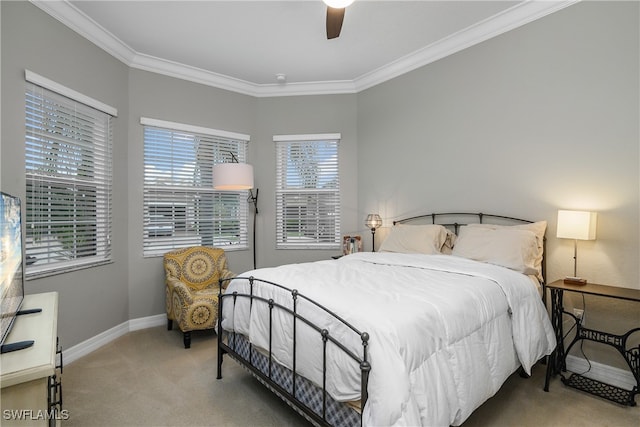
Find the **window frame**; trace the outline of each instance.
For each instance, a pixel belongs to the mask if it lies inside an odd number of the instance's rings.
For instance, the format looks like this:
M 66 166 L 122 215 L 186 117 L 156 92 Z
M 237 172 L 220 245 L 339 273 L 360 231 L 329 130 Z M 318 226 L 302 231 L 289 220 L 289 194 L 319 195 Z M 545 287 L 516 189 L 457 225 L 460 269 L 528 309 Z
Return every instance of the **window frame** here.
M 111 243 L 112 236 L 113 142 L 113 120 L 117 115 L 117 109 L 28 70 L 25 70 L 25 254 L 26 260 L 25 279 L 43 277 L 96 266 L 112 262 Z M 48 262 L 38 264 L 38 257 L 44 255 Z
M 276 135 L 272 138 L 276 147 L 276 239 L 275 245 L 276 249 L 341 249 L 341 230 L 340 173 L 339 149 L 341 137 L 339 133 L 318 134 Z M 328 167 L 321 169 L 318 181 L 332 177 L 335 188 L 303 187 L 298 184 L 289 184 L 284 171 L 294 168 L 284 150 L 296 147 L 300 150 L 302 146 L 316 143 L 331 146 L 331 163 L 324 162 Z M 296 207 L 292 205 L 287 206 L 286 198 L 294 199 L 312 196 L 311 203 L 314 216 L 309 220 L 308 211 L 302 212 L 302 204 L 298 205 L 298 214 L 294 214 L 287 219 L 286 211 L 294 212 Z M 290 240 L 286 237 L 296 226 L 288 230 L 284 223 L 297 221 L 298 234 L 308 233 L 301 241 Z M 303 231 L 309 221 L 316 222 L 312 237 L 308 231 Z M 319 228 L 324 226 L 334 231 L 326 233 L 319 232 Z M 314 159 L 319 163 L 324 159 Z M 319 200 L 322 196 L 325 200 Z M 304 180 L 301 176 L 297 178 Z
M 143 171 L 143 258 L 161 256 L 168 251 L 189 246 L 203 245 L 220 247 L 226 251 L 249 250 L 248 232 L 249 220 L 248 191 L 217 191 L 213 189 L 211 170 L 214 164 L 230 162 L 233 154 L 240 162 L 245 162 L 248 154 L 249 135 L 187 124 L 142 117 L 139 121 L 143 127 Z M 163 153 L 159 143 L 171 148 L 171 154 Z M 163 167 L 163 173 L 153 173 L 155 167 Z M 147 132 L 156 134 L 153 140 L 147 138 Z M 236 236 L 229 240 L 230 235 Z

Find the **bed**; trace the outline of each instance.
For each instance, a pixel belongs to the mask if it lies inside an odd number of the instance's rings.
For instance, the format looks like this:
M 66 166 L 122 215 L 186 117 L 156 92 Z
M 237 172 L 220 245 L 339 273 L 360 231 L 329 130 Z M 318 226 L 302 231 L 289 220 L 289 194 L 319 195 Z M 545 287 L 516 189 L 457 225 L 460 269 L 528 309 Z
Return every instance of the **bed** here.
M 555 338 L 542 297 L 544 293 L 544 221 L 534 222 L 504 216 L 475 213 L 441 213 L 416 216 L 395 222 L 378 252 L 349 254 L 338 259 L 257 269 L 220 283 L 218 329 L 218 378 L 222 378 L 222 365 L 225 355 L 234 359 L 313 424 L 338 426 L 461 425 L 476 408 L 496 393 L 506 379 L 518 369 L 529 375 L 534 364 L 555 349 Z

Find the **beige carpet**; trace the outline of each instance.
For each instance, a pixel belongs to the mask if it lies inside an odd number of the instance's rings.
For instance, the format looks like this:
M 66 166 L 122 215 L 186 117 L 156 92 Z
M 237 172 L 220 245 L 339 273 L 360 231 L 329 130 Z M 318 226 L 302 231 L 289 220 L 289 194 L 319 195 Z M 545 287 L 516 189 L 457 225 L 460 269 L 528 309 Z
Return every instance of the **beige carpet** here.
M 70 417 L 62 426 L 308 426 L 309 424 L 229 358 L 223 363 L 223 379 L 216 381 L 216 335 L 208 332 L 192 333 L 192 349 L 183 349 L 181 333 L 157 327 L 130 333 L 65 367 L 63 377 L 64 409 L 68 410 Z M 536 366 L 532 377 L 524 380 L 516 374 L 509 378 L 497 394 L 473 413 L 463 426 L 640 426 L 640 407 L 623 407 L 565 387 L 558 379 L 554 379 L 549 393 L 543 392 L 544 366 Z

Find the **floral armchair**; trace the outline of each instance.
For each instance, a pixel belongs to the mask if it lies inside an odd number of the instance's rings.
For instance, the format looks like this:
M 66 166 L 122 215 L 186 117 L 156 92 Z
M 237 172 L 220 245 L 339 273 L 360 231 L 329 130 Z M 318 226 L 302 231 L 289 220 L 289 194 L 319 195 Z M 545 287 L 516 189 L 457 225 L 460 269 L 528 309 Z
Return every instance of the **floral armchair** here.
M 190 349 L 191 341 L 191 331 L 196 330 L 214 329 L 217 324 L 218 308 L 219 279 L 234 277 L 234 273 L 228 270 L 226 257 L 223 249 L 201 246 L 181 248 L 164 254 L 164 266 L 166 278 L 166 308 L 168 324 L 168 330 L 172 330 L 174 319 L 183 333 L 184 347 Z

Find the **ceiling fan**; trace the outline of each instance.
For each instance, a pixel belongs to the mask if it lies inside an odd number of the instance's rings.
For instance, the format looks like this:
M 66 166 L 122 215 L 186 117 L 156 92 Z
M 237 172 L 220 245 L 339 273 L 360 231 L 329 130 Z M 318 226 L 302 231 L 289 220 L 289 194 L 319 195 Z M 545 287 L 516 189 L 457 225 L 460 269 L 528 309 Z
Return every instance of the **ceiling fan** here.
M 327 6 L 326 25 L 327 39 L 337 38 L 340 34 L 343 22 L 346 7 L 350 5 L 355 0 L 323 0 Z

